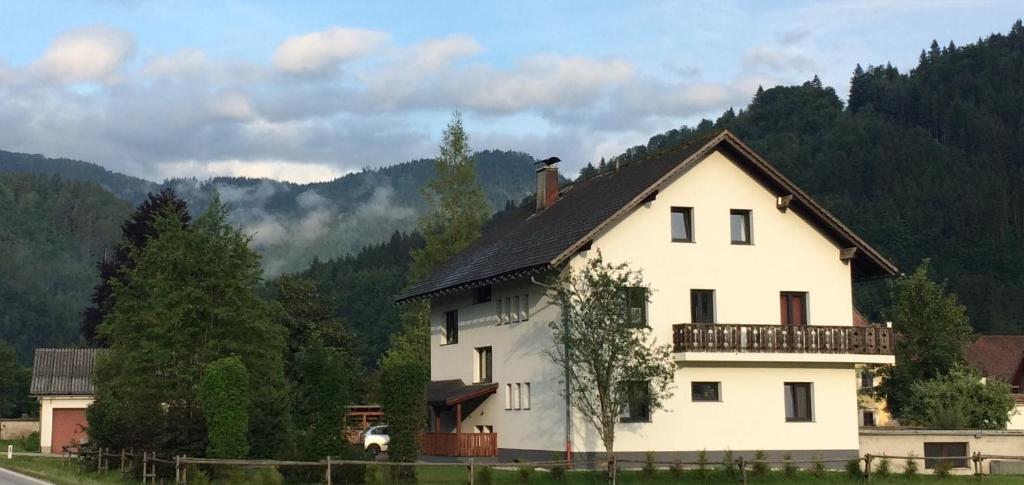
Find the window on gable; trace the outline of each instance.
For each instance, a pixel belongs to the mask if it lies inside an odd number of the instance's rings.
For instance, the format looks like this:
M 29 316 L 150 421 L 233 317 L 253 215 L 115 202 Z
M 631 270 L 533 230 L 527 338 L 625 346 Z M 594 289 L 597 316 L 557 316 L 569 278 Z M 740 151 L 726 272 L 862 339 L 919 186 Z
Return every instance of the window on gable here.
M 495 311 L 496 321 L 498 325 L 504 324 L 504 316 L 502 310 L 502 299 L 498 297 L 495 301 L 495 305 L 496 309 Z
M 521 408 L 521 383 L 516 383 L 513 388 L 513 396 L 512 401 L 513 409 L 520 410 Z
M 512 297 L 512 302 L 511 322 L 520 322 L 520 296 L 516 295 L 516 296 Z
M 721 382 L 691 382 L 691 395 L 692 401 L 699 402 L 708 402 L 721 401 L 721 394 L 720 392 Z
M 751 210 L 737 210 L 735 209 L 730 211 L 730 217 L 731 239 L 732 244 L 751 244 Z
M 807 316 L 807 292 L 780 292 L 781 325 L 796 325 L 800 326 L 807 325 L 808 321 Z
M 691 323 L 715 323 L 715 318 L 714 308 L 715 306 L 714 290 L 691 290 L 690 296 L 691 310 Z
M 645 381 L 624 383 L 621 391 L 624 402 L 620 416 L 620 422 L 650 422 L 651 418 L 650 401 L 650 394 L 649 383 Z
M 628 325 L 635 328 L 643 327 L 647 325 L 647 289 L 643 287 L 631 287 L 626 289 L 625 296 L 626 317 Z
M 671 236 L 673 242 L 693 242 L 694 238 L 692 220 L 692 208 L 684 207 L 671 207 Z
M 492 298 L 492 285 L 485 285 L 474 289 L 474 296 L 473 300 L 474 304 L 478 304 L 483 303 L 490 302 Z
M 505 410 L 512 410 L 512 384 L 506 384 L 505 393 Z
M 521 404 L 523 410 L 529 410 L 531 407 L 531 383 L 527 382 L 522 384 L 521 395 Z
M 503 315 L 503 319 L 505 323 L 512 323 L 511 308 L 511 298 L 507 296 L 504 300 Z
M 521 311 L 521 321 L 525 321 L 529 320 L 529 315 L 530 311 L 529 304 L 529 294 L 523 294 L 521 302 L 522 306 Z
M 787 422 L 807 422 L 812 421 L 813 417 L 812 388 L 812 383 L 784 383 L 785 399 L 785 417 Z
M 480 347 L 475 349 L 476 351 L 477 371 L 476 373 L 477 383 L 488 383 L 492 381 L 492 347 Z
M 445 340 L 446 344 L 454 344 L 458 343 L 458 329 L 459 331 L 458 312 L 456 309 L 451 311 L 445 312 Z
M 938 467 L 941 462 L 947 462 L 954 468 L 968 468 L 968 444 L 965 442 L 924 442 L 925 469 L 934 469 Z

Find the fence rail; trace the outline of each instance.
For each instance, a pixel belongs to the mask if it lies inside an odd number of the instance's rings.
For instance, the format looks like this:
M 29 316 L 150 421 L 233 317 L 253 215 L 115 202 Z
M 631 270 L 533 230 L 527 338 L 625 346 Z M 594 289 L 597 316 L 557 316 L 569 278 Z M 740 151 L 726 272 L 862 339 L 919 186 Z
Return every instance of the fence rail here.
M 892 332 L 890 328 L 875 326 L 831 326 L 811 325 L 805 326 L 783 325 L 721 324 L 677 324 L 672 327 L 675 352 L 754 352 L 777 353 L 819 353 L 893 355 Z
M 497 433 L 423 433 L 422 440 L 422 453 L 431 456 L 469 457 L 489 457 L 497 455 Z

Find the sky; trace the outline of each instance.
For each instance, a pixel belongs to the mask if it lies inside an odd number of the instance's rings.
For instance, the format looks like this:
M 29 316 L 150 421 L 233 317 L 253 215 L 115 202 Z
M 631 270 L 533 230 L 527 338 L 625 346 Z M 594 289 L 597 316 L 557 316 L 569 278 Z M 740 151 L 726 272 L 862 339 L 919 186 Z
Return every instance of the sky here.
M 559 156 L 570 173 L 602 157 L 612 157 L 658 133 L 746 106 L 758 86 L 799 84 L 817 75 L 845 99 L 853 66 L 892 63 L 906 72 L 932 40 L 963 45 L 995 32 L 1006 32 L 1024 12 L 1020 1 L 926 0 L 843 2 L 524 1 L 508 2 L 450 1 L 280 2 L 99 0 L 95 1 L 0 1 L 0 149 L 87 160 L 117 171 L 157 181 L 170 177 L 250 176 L 302 182 L 329 180 L 353 171 L 436 155 L 442 131 L 455 109 L 462 112 L 473 149 L 521 150 L 540 158 Z

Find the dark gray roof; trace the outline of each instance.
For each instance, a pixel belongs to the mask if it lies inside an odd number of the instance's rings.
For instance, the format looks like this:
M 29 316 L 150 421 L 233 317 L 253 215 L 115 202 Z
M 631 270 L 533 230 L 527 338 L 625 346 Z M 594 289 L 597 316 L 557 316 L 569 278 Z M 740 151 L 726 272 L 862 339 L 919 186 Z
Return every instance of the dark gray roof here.
M 780 195 L 794 195 L 790 207 L 822 230 L 824 234 L 843 246 L 857 248 L 854 264 L 854 277 L 897 275 L 898 269 L 740 141 L 729 130 L 723 130 L 642 160 L 626 163 L 619 168 L 565 187 L 554 204 L 537 214 L 523 208 L 506 216 L 507 220 L 493 226 L 477 241 L 459 253 L 429 276 L 395 299 L 400 302 L 418 299 L 540 272 L 560 264 L 587 245 L 600 230 L 617 221 L 638 205 L 653 197 L 676 175 L 692 167 L 713 150 L 719 149 L 767 187 Z
M 30 394 L 36 396 L 56 395 L 69 396 L 88 396 L 94 394 L 94 388 L 92 378 L 95 359 L 99 349 L 36 349 L 34 359 Z
M 498 385 L 497 383 L 478 383 L 467 385 L 460 379 L 453 379 L 451 380 L 441 380 L 428 382 L 425 390 L 426 400 L 428 404 L 450 406 L 483 396 L 487 396 L 496 392 Z

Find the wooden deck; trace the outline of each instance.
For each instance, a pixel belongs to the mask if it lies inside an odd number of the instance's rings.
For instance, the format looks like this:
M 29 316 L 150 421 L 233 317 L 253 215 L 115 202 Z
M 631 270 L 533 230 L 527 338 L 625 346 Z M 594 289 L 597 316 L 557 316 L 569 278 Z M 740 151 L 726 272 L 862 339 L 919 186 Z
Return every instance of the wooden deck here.
M 802 326 L 778 325 L 716 324 L 678 324 L 673 326 L 673 340 L 675 352 L 752 352 L 775 353 L 819 353 L 893 355 L 892 329 L 878 326 L 833 326 L 811 325 Z
M 497 456 L 497 433 L 437 433 L 429 432 L 422 435 L 422 454 L 433 456 L 471 457 L 480 457 Z

